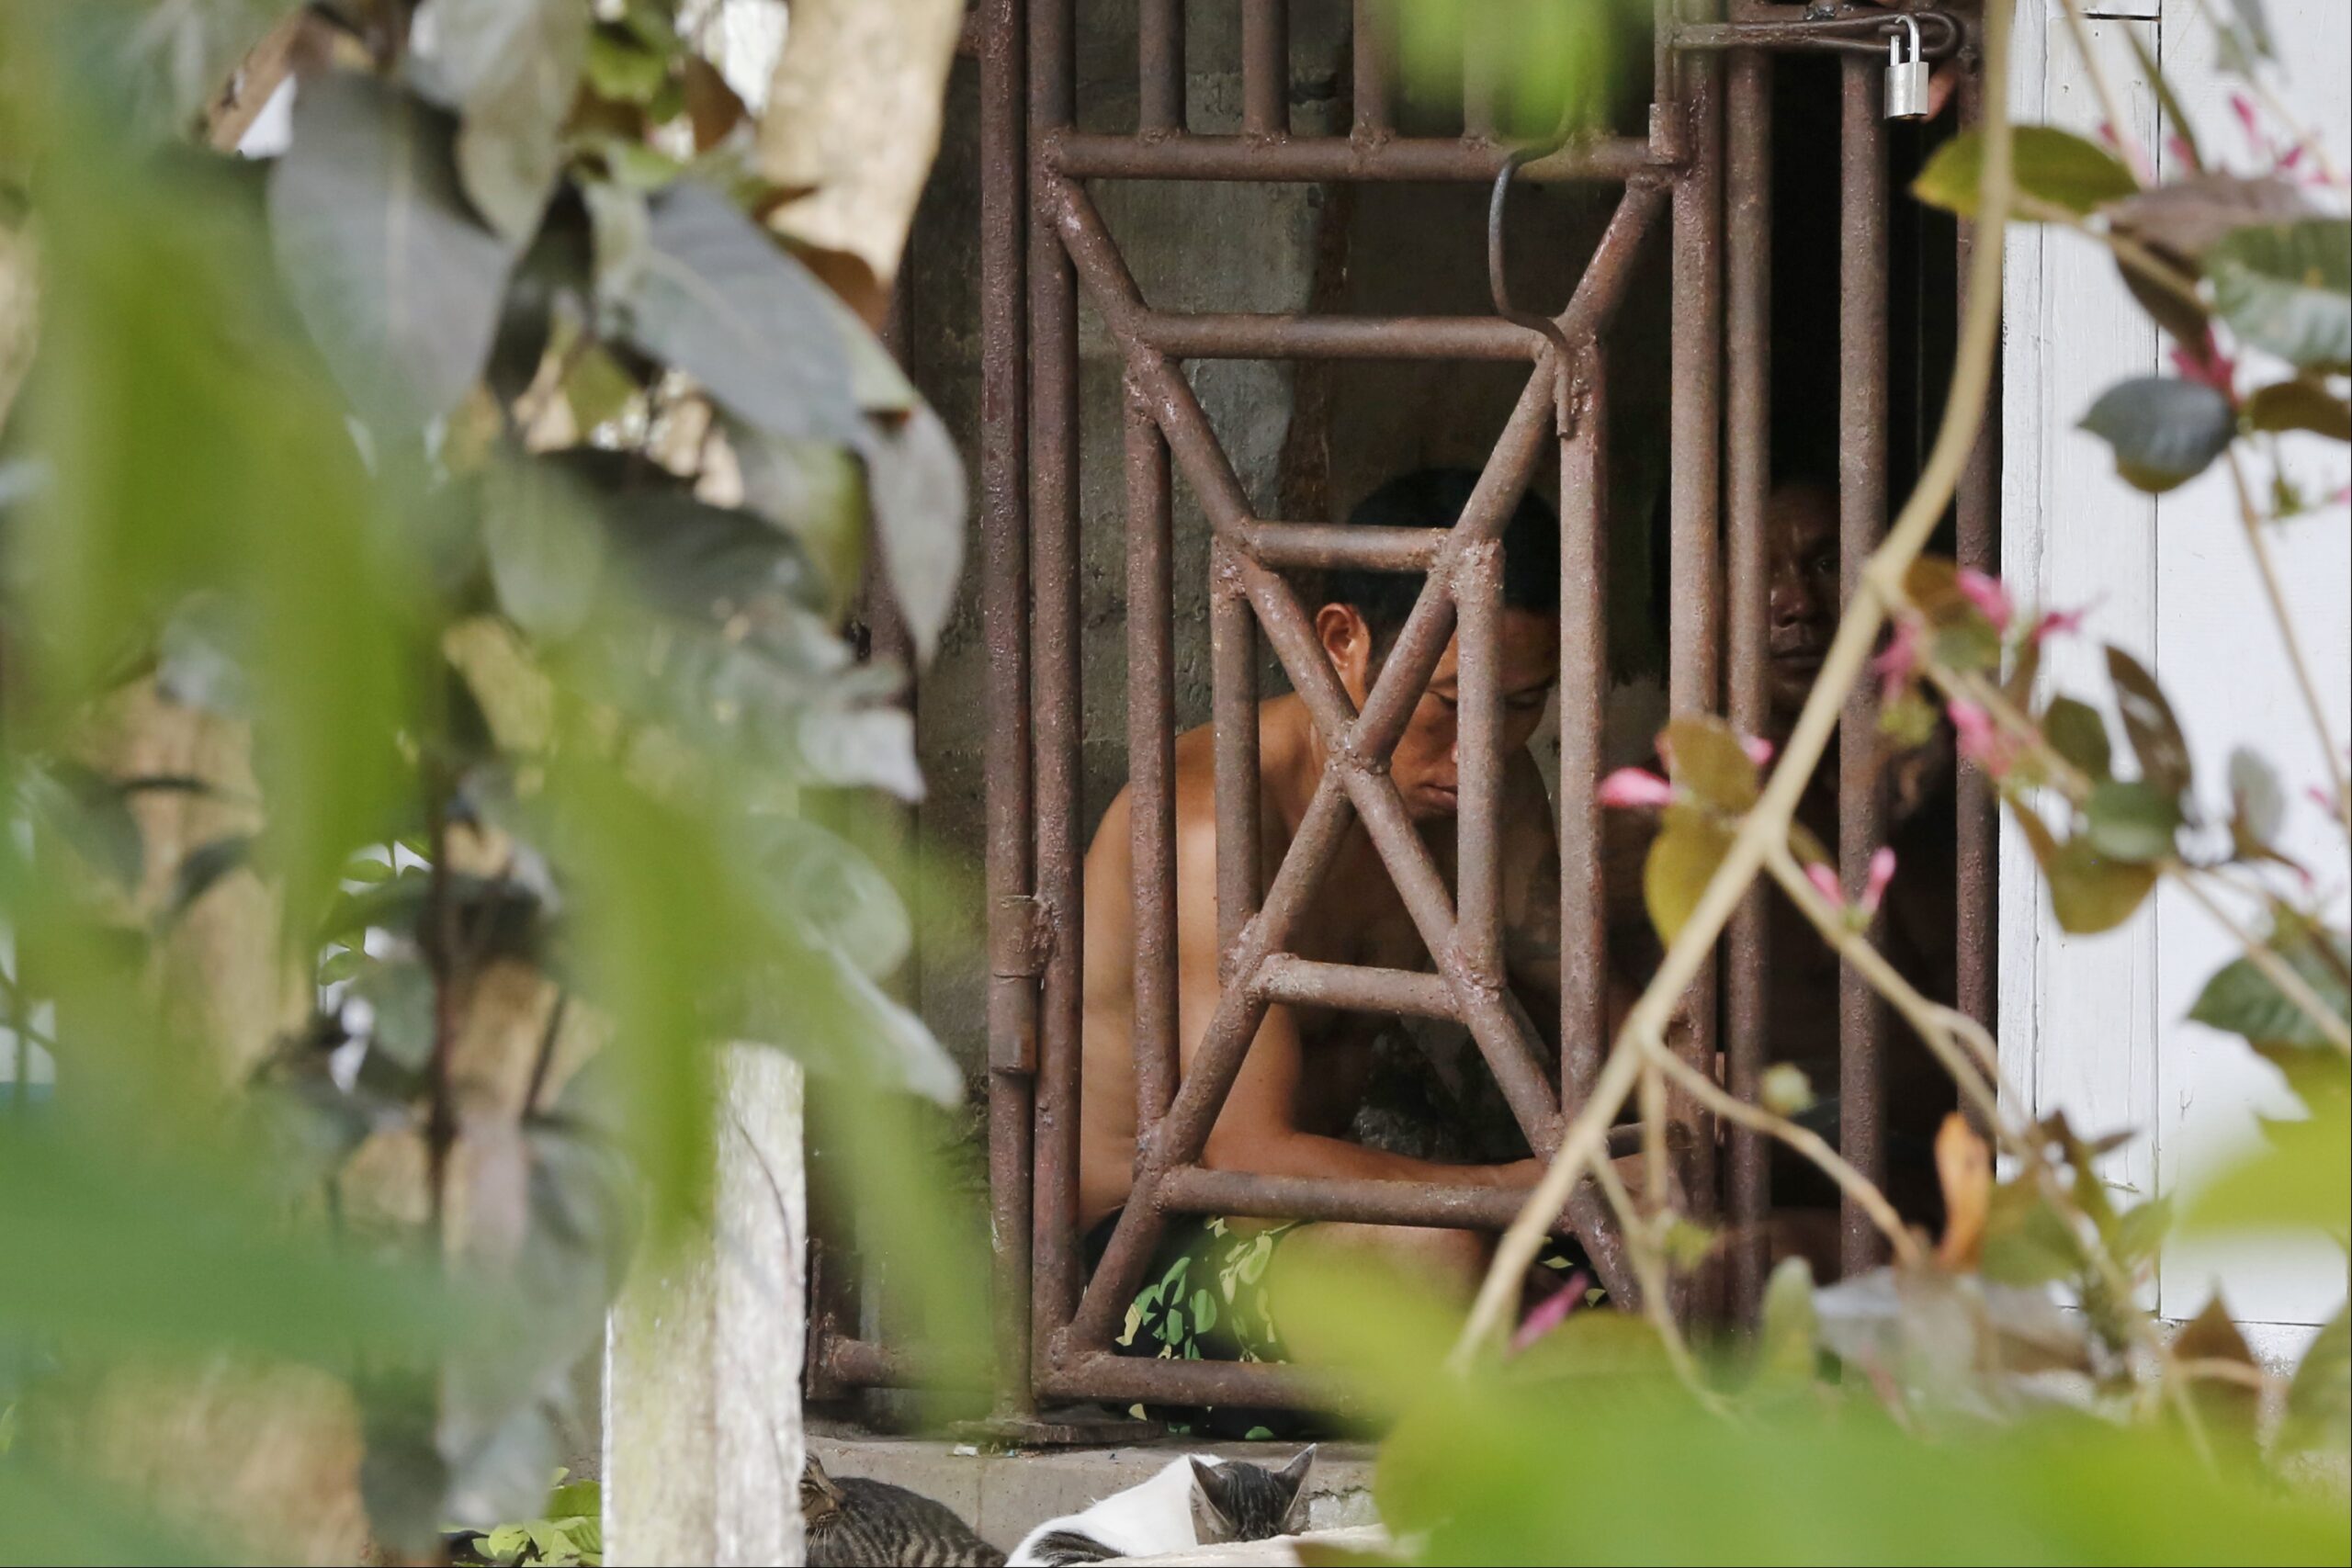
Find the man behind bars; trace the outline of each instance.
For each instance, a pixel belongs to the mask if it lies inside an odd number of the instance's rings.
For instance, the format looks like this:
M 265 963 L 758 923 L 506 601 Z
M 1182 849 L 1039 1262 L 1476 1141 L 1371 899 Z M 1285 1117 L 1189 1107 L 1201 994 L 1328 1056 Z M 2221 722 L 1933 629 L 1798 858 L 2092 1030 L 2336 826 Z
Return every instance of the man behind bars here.
M 1300 1261 L 1342 1254 L 1382 1258 L 1467 1300 L 1489 1257 L 1491 1238 L 1470 1231 L 1328 1223 L 1286 1224 L 1172 1215 L 1119 1337 L 1123 1353 L 1226 1359 L 1283 1359 L 1279 1283 Z M 1443 1164 L 1374 1149 L 1344 1136 L 1364 1095 L 1374 1040 L 1392 1017 L 1273 1004 L 1268 1008 L 1201 1157 L 1210 1169 L 1283 1177 L 1376 1179 L 1476 1187 L 1530 1187 L 1541 1174 L 1533 1159 L 1501 1165 Z M 1541 500 L 1522 499 L 1504 530 L 1499 654 L 1504 766 L 1500 866 L 1504 953 L 1510 987 L 1542 1033 L 1555 1032 L 1559 1013 L 1557 855 L 1549 802 L 1528 744 L 1558 676 L 1559 524 Z M 1131 795 L 1124 789 L 1106 811 L 1087 857 L 1080 1208 L 1091 1265 L 1130 1194 L 1136 1143 L 1134 985 L 1136 884 L 1131 854 Z M 1212 727 L 1203 726 L 1176 739 L 1174 761 L 1178 1026 L 1183 1066 L 1189 1073 L 1220 996 Z M 1337 964 L 1428 971 L 1435 966 L 1368 833 L 1354 821 L 1289 941 L 1302 957 Z M 1458 637 L 1447 645 L 1390 758 L 1388 776 L 1451 888 L 1460 788 Z M 1423 586 L 1421 574 L 1340 570 L 1325 574 L 1313 629 L 1348 695 L 1360 710 Z M 1271 881 L 1324 773 L 1329 750 L 1300 697 L 1286 694 L 1258 707 L 1263 880 Z M 1393 479 L 1356 507 L 1350 523 L 1360 527 L 1452 527 L 1476 487 L 1475 472 L 1429 469 Z M 1619 1162 L 1631 1185 L 1639 1181 L 1632 1161 Z

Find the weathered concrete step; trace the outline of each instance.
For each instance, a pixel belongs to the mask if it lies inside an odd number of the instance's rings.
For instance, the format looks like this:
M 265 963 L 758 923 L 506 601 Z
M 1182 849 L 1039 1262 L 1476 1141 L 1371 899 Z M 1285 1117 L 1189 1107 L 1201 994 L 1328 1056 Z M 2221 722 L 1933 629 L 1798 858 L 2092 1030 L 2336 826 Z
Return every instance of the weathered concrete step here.
M 1007 1551 L 1040 1521 L 1079 1511 L 1102 1497 L 1145 1480 L 1181 1454 L 1198 1451 L 1276 1467 L 1294 1458 L 1299 1445 L 1277 1443 L 1204 1443 L 1168 1439 L 1106 1449 L 1036 1450 L 989 1453 L 943 1441 L 876 1437 L 835 1428 L 808 1432 L 807 1446 L 831 1475 L 868 1477 L 908 1488 L 953 1508 L 990 1542 Z M 1375 1524 L 1371 1491 L 1374 1452 L 1368 1444 L 1320 1444 L 1308 1484 L 1308 1527 L 1316 1531 Z

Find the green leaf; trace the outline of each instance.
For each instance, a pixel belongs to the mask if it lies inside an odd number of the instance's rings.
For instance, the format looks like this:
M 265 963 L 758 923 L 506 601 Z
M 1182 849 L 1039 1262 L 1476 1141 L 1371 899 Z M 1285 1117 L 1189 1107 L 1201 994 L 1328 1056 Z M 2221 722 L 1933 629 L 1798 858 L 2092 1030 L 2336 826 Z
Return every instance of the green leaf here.
M 2153 888 L 2160 873 L 2153 865 L 2116 861 L 2102 855 L 2086 838 L 2078 837 L 2060 846 L 2044 867 L 2055 916 L 2062 929 L 2073 934 L 2092 934 L 2110 930 L 2131 918 Z
M 2085 216 L 2102 205 L 2132 194 L 2139 188 L 2128 169 L 2115 156 L 2084 138 L 2047 126 L 2019 125 L 2013 130 L 2013 164 L 2018 193 Z M 1968 218 L 1977 214 L 1984 151 L 1982 132 L 1969 131 L 1955 136 L 1939 149 L 1913 185 L 1913 193 L 1919 200 Z
M 2120 1215 L 2111 1246 L 2118 1259 L 2128 1268 L 2155 1260 L 2172 1222 L 2172 1200 L 2162 1196 L 2133 1206 Z
M 366 1034 L 371 1052 L 380 1052 L 388 1062 L 410 1072 L 422 1071 L 431 1058 L 435 1036 L 435 999 L 434 979 L 422 963 L 411 958 L 373 961 L 351 987 L 354 998 L 366 1002 L 373 1015 Z
M 2342 373 L 2352 365 L 2352 220 L 2337 218 L 2241 228 L 2213 248 L 2207 260 L 2216 309 L 2239 337 L 2302 368 Z
M 1989 1209 L 1980 1270 L 1988 1280 L 2018 1286 L 2052 1283 L 2075 1278 L 2086 1259 L 2081 1241 L 2068 1224 L 2028 1181 L 2014 1181 L 1996 1187 Z
M 616 28 L 599 26 L 590 36 L 583 62 L 586 81 L 599 96 L 620 103 L 650 104 L 668 82 L 669 67 L 666 56 L 641 48 Z
M 2229 446 L 2236 433 L 2236 415 L 2227 398 L 2214 388 L 2177 378 L 2138 378 L 2118 384 L 2101 396 L 2081 421 L 2079 427 L 2107 441 L 2115 453 L 2120 476 L 2136 488 L 2154 493 L 2166 492 L 2204 471 Z
M 2289 1453 L 2322 1448 L 2341 1452 L 2352 1447 L 2352 1306 L 2340 1310 L 2319 1333 L 2292 1378 L 2288 1393 L 2286 1412 L 2276 1439 L 2280 1450 Z
M 2262 756 L 2242 746 L 2232 751 L 2228 769 L 2232 803 L 2232 835 L 2240 855 L 2264 852 L 2276 837 L 2284 820 L 2285 797 L 2273 771 Z
M 1815 1343 L 1818 1323 L 1810 1268 L 1803 1258 L 1791 1258 L 1774 1267 L 1766 1290 L 1756 1343 L 1757 1379 L 1761 1383 L 1803 1388 L 1812 1384 L 1817 1359 Z
M 622 180 L 581 179 L 578 186 L 590 216 L 594 250 L 594 274 L 595 292 L 600 302 L 609 306 L 627 299 L 639 284 L 649 256 L 650 207 L 643 190 Z
M 845 705 L 830 704 L 810 708 L 801 716 L 797 733 L 798 750 L 814 780 L 838 787 L 875 786 L 908 801 L 921 800 L 924 789 L 915 751 L 913 719 L 903 708 L 888 705 Z
M 112 879 L 121 891 L 135 892 L 144 881 L 145 852 L 143 835 L 124 791 L 110 780 L 82 764 L 62 760 L 27 769 L 18 784 L 18 803 L 38 826 L 53 832 L 94 870 Z
M 1685 790 L 1713 809 L 1732 816 L 1746 812 L 1755 804 L 1759 790 L 1758 769 L 1728 725 L 1712 716 L 1679 716 L 1669 723 L 1660 743 L 1672 776 Z
M 449 412 L 481 374 L 495 329 L 514 249 L 476 220 L 460 195 L 454 161 L 455 128 L 445 114 L 374 78 L 332 73 L 307 83 L 296 103 L 292 145 L 272 171 L 268 196 L 277 254 L 298 310 L 337 379 L 364 417 L 390 430 L 413 429 Z
M 1646 908 L 1661 941 L 1670 944 L 1690 915 L 1730 846 L 1731 833 L 1711 814 L 1690 806 L 1671 806 L 1665 812 L 1661 832 L 1652 845 L 1645 865 L 1644 890 Z
M 2303 190 L 2291 182 L 2276 176 L 2249 177 L 2214 172 L 2135 191 L 2103 209 L 2115 231 L 2143 241 L 2192 272 L 2213 246 L 2248 223 L 2286 221 L 2310 215 L 2314 211 Z
M 2193 1021 L 2261 1043 L 2291 1046 L 2319 1046 L 2331 1043 L 2319 1026 L 2250 959 L 2241 956 L 2216 973 L 2207 983 L 2187 1016 Z M 2341 933 L 2284 941 L 2274 935 L 2272 948 L 2291 971 L 2307 982 L 2324 1006 L 2341 1018 L 2352 1015 L 2352 996 L 2347 995 L 2343 968 L 2348 952 Z M 2336 952 L 2333 964 L 2320 944 L 2331 944 Z
M 2177 797 L 2144 781 L 2119 781 L 2110 779 L 2096 784 L 2086 805 L 2085 835 L 2092 847 L 2108 859 L 2123 862 L 2159 862 L 2173 855 L 2176 833 L 2183 821 Z
M 830 586 L 822 607 L 830 618 L 847 612 L 862 581 L 866 548 L 865 488 L 856 458 L 846 449 L 833 445 L 770 436 L 739 422 L 729 421 L 726 434 L 741 471 L 745 508 L 785 530 L 800 544 Z
M 724 619 L 747 606 L 774 600 L 812 610 L 826 604 L 825 584 L 794 539 L 749 513 L 712 505 L 695 499 L 689 486 L 649 462 L 619 454 L 576 449 L 538 461 L 555 466 L 597 503 L 597 513 L 624 580 L 647 604 L 687 617 Z
M 812 822 L 781 818 L 770 824 L 759 852 L 775 909 L 782 918 L 801 919 L 870 977 L 880 978 L 895 971 L 911 952 L 912 925 L 899 894 L 876 868 L 848 841 Z
M 641 390 L 638 383 L 601 344 L 590 344 L 576 353 L 561 386 L 576 428 L 585 435 L 621 415 L 631 399 Z
M 522 246 L 536 231 L 566 154 L 560 133 L 579 88 L 588 40 L 590 9 L 576 0 L 430 0 L 430 28 L 420 27 L 419 35 L 430 37 L 444 103 L 462 117 L 456 149 L 458 175 L 475 207 L 512 245 Z
M 878 539 L 878 554 L 911 637 L 918 661 L 929 662 L 953 606 L 964 556 L 967 513 L 965 470 L 951 434 L 927 405 L 919 404 L 902 421 L 880 423 L 865 445 L 867 483 Z
M 551 462 L 512 455 L 493 463 L 483 478 L 484 541 L 501 608 L 526 632 L 541 638 L 561 638 L 579 629 L 594 608 L 602 565 L 603 543 L 587 497 L 582 495 L 570 475 Z
M 632 337 L 648 352 L 693 375 L 730 412 L 772 434 L 854 443 L 863 433 L 854 398 L 849 364 L 823 286 L 748 218 L 707 186 L 682 182 L 652 200 L 644 267 L 626 302 Z
M 2119 715 L 2145 781 L 2176 796 L 2188 788 L 2193 776 L 2189 751 L 2166 698 L 2152 675 L 2137 660 L 2119 648 L 2108 646 L 2105 658 L 2117 699 Z
M 2222 1172 L 2195 1194 L 2183 1217 L 2184 1230 L 2316 1230 L 2343 1246 L 2352 1235 L 2352 1185 L 2344 1179 L 2352 1165 L 2352 1126 L 2343 1100 L 2320 1100 L 2305 1121 L 2265 1121 L 2265 1146 Z
M 2246 399 L 2244 417 L 2251 429 L 2267 432 L 2305 431 L 2340 441 L 2352 441 L 2352 402 L 2329 391 L 2319 381 L 2307 377 L 2259 388 Z
M 2054 698 L 2042 716 L 2042 728 L 2045 738 L 2060 756 L 2096 783 L 2110 776 L 2111 750 L 2105 720 L 2096 708 L 2071 697 Z
M 293 0 L 149 0 L 146 4 L 74 6 L 121 76 L 136 136 L 155 141 L 186 137 L 198 127 L 204 112 L 226 86 L 234 69 L 278 20 L 296 8 Z

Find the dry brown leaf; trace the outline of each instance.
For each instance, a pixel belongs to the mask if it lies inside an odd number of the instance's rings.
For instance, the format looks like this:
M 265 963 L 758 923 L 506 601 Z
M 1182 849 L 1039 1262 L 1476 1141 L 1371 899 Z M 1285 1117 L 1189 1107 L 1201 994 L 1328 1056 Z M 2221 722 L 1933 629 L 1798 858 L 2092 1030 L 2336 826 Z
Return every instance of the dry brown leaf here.
M 771 228 L 813 251 L 835 255 L 811 264 L 876 329 L 940 137 L 944 86 L 962 24 L 962 0 L 796 0 L 758 137 L 758 172 L 772 184 L 809 193 L 781 204 L 766 216 Z
M 1960 1112 L 1947 1115 L 1935 1140 L 1935 1156 L 1946 1206 L 1946 1230 L 1936 1254 L 1937 1261 L 1948 1270 L 1970 1270 L 1977 1267 L 1986 1226 L 1994 1181 L 1992 1151 Z

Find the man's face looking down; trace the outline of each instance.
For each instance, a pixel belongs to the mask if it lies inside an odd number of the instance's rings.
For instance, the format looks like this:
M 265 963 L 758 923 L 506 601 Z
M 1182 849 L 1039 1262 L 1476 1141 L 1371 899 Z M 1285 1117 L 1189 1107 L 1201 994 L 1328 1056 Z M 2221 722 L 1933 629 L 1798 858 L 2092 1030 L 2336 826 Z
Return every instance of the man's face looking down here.
M 1769 639 L 1770 695 L 1776 729 L 1783 733 L 1793 724 L 1817 675 L 1835 629 L 1840 592 L 1837 498 L 1827 487 L 1813 483 L 1794 483 L 1777 488 L 1768 502 L 1766 525 L 1769 575 Z
M 1409 815 L 1418 822 L 1453 817 L 1459 806 L 1459 634 L 1449 641 L 1392 755 L 1388 770 Z M 1559 629 L 1556 616 L 1507 607 L 1500 614 L 1498 637 L 1503 706 L 1502 754 L 1507 760 L 1525 747 L 1541 718 L 1558 673 Z M 1350 604 L 1326 604 L 1315 617 L 1317 636 L 1352 701 L 1361 710 L 1388 649 L 1374 652 L 1374 637 L 1361 614 Z

